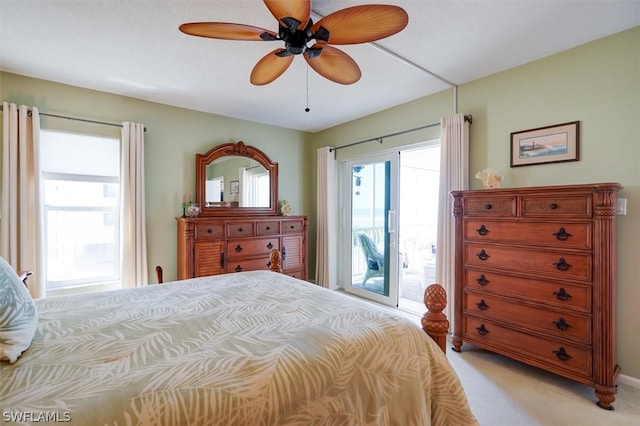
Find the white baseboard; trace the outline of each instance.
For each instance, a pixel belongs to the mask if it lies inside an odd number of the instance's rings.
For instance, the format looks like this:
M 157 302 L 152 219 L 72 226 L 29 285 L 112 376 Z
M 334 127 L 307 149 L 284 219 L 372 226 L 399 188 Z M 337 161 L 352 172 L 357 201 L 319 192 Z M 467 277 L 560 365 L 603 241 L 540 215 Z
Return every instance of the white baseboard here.
M 626 375 L 620 374 L 617 381 L 619 384 L 623 384 L 637 389 L 640 389 L 640 379 L 636 378 Z

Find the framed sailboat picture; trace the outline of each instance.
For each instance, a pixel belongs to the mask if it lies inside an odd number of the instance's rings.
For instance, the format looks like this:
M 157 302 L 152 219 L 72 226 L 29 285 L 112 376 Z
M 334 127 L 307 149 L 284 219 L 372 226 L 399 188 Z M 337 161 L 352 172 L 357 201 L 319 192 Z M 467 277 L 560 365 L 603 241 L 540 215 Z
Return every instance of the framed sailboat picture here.
M 522 166 L 545 163 L 553 163 L 571 161 L 578 161 L 579 157 L 579 121 L 572 122 L 511 133 L 511 167 L 515 167 Z

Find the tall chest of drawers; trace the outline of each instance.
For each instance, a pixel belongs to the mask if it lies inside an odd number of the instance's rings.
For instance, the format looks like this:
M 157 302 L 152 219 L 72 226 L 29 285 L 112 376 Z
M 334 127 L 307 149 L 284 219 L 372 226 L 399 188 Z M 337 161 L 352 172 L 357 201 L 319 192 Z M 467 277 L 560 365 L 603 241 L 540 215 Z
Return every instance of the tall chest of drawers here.
M 615 383 L 620 370 L 616 362 L 615 302 L 616 262 L 616 215 L 617 193 L 622 185 L 616 183 L 486 190 L 452 191 L 455 222 L 455 280 L 453 350 L 459 352 L 464 341 L 594 387 L 599 407 L 612 410 L 616 391 Z
M 283 273 L 305 280 L 307 279 L 307 258 L 308 216 L 263 216 L 255 217 L 247 216 L 245 217 L 216 217 L 178 218 L 177 234 L 178 279 L 182 279 L 236 272 L 269 269 L 269 256 L 272 249 L 277 249 L 281 251 Z

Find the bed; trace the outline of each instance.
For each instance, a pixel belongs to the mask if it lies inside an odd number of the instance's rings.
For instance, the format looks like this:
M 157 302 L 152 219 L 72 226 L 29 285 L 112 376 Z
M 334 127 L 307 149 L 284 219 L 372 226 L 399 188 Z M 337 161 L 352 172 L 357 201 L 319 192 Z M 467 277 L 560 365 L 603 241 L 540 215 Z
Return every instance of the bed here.
M 254 271 L 171 282 L 132 289 L 42 299 L 35 301 L 38 318 L 34 341 L 15 363 L 0 362 L 0 413 L 5 421 L 50 419 L 80 425 L 410 425 L 470 425 L 478 423 L 469 408 L 461 383 L 440 348 L 415 324 L 401 316 L 358 299 L 271 271 Z

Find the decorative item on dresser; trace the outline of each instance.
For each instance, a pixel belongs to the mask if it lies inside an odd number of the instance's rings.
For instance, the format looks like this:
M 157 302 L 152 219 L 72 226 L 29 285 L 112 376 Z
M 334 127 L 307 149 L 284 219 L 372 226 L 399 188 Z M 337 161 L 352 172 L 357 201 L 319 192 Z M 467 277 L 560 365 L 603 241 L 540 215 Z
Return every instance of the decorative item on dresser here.
M 453 191 L 456 235 L 455 284 L 453 349 L 459 352 L 464 341 L 594 387 L 599 407 L 613 409 L 619 367 L 616 360 L 615 304 L 616 264 L 616 213 L 617 193 L 622 186 L 617 183 L 593 184 L 487 190 Z

